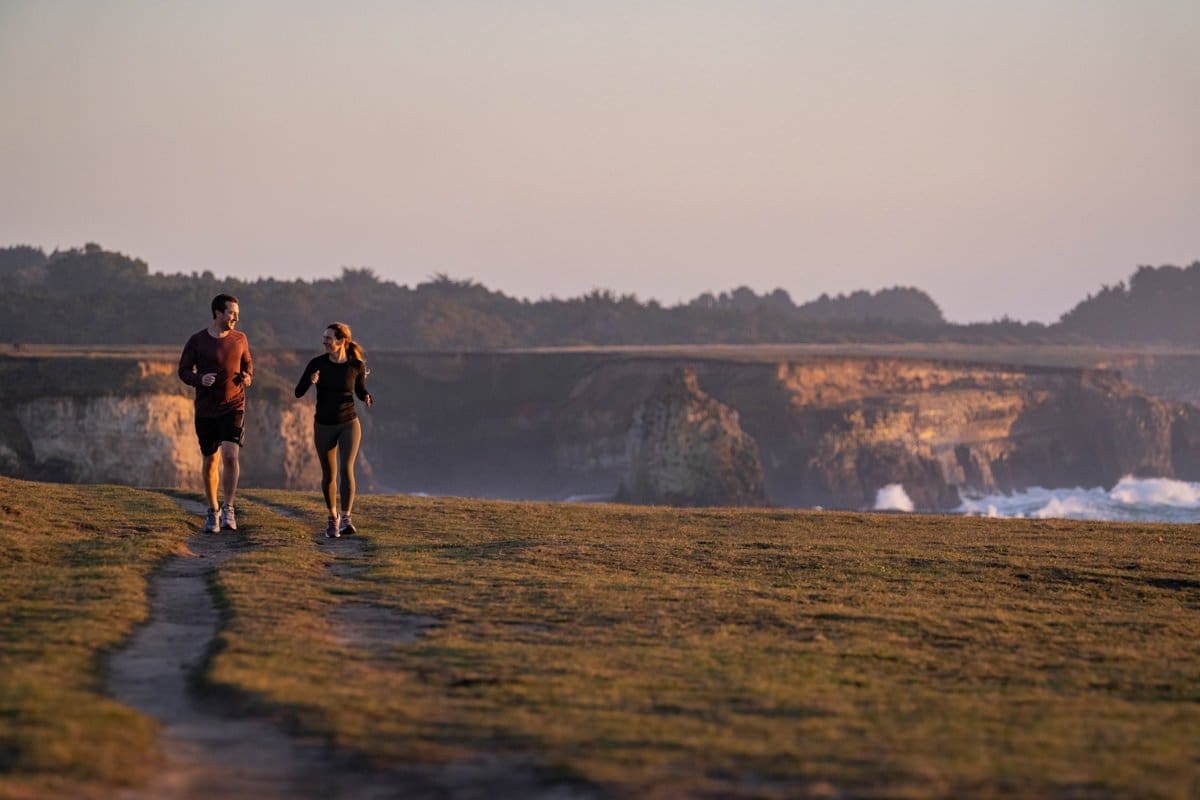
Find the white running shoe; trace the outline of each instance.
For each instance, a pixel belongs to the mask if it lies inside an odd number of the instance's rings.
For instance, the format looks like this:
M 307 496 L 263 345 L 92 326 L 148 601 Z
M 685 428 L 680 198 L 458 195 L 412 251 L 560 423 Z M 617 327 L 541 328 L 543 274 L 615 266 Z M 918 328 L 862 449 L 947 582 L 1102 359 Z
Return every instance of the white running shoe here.
M 220 521 L 221 529 L 235 531 L 237 530 L 237 522 L 233 505 L 226 504 L 221 508 Z

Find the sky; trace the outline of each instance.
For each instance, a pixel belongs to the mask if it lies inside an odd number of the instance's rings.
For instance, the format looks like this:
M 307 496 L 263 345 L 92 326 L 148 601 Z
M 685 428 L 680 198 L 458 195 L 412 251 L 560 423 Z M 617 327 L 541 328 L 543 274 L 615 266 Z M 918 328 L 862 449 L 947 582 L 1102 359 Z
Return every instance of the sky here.
M 363 267 L 408 286 L 442 272 L 520 297 L 571 297 L 598 288 L 673 305 L 707 291 L 786 289 L 797 303 L 828 294 L 911 285 L 927 291 L 952 321 L 1053 321 L 1090 293 L 1128 278 L 1139 265 L 1188 265 L 1200 259 L 1200 8 L 1196 0 L 837 0 L 701 0 L 255 1 L 0 0 L 0 246 L 31 244 L 49 251 L 93 242 L 146 260 L 154 272 L 313 279 Z

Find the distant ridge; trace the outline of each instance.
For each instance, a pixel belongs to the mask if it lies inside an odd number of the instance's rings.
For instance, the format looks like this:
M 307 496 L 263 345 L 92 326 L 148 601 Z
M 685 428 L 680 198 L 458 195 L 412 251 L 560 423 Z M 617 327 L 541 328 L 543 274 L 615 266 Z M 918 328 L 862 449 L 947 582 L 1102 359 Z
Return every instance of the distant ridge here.
M 1096 295 L 1090 295 L 1062 317 L 1060 325 L 1064 331 L 1085 336 L 1097 342 L 1117 343 L 1194 345 L 1200 342 L 1200 264 L 1199 260 L 1186 268 L 1171 266 L 1154 267 L 1140 266 L 1127 285 L 1123 282 L 1111 287 L 1106 285 Z
M 380 279 L 372 270 L 344 268 L 338 278 L 303 281 L 220 279 L 210 271 L 188 275 L 152 273 L 145 261 L 92 244 L 51 253 L 25 244 L 0 249 L 0 277 L 7 287 L 0 304 L 0 343 L 176 345 L 206 321 L 209 299 L 219 292 L 232 292 L 243 301 L 243 327 L 259 347 L 310 347 L 320 333 L 312 329 L 339 318 L 351 323 L 357 336 L 375 348 L 437 350 L 634 345 L 953 342 L 975 344 L 1129 344 L 1200 345 L 1200 316 L 1193 314 L 1200 291 L 1200 261 L 1190 267 L 1141 267 L 1126 286 L 1105 287 L 1076 306 L 1053 326 L 1005 319 L 964 325 L 947 323 L 938 305 L 921 289 L 899 286 L 795 303 L 783 288 L 759 295 L 745 286 L 671 306 L 599 289 L 574 298 L 527 300 L 511 297 L 470 280 L 439 274 L 413 287 Z

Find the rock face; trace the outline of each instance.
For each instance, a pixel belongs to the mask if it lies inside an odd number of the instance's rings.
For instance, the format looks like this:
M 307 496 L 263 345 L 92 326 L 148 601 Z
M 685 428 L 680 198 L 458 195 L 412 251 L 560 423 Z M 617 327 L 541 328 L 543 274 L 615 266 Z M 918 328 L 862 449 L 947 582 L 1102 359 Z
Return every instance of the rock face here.
M 191 391 L 174 377 L 174 362 L 115 358 L 91 359 L 48 359 L 26 358 L 0 361 L 0 378 L 5 384 L 1 396 L 9 413 L 0 427 L 0 471 L 11 476 L 54 481 L 199 488 L 201 459 L 194 431 Z M 260 389 L 257 381 L 246 413 L 247 440 L 241 456 L 241 485 L 249 487 L 316 488 L 321 474 L 311 445 L 311 410 L 268 378 Z M 359 471 L 360 482 L 371 480 L 369 466 Z
M 375 407 L 361 415 L 365 435 L 358 473 L 361 488 L 519 499 L 610 499 L 624 481 L 627 493 L 657 470 L 685 485 L 673 458 L 700 445 L 665 425 L 647 449 L 630 448 L 630 424 L 667 375 L 690 366 L 708 399 L 736 415 L 740 433 L 757 443 L 766 502 L 793 507 L 863 508 L 872 506 L 878 489 L 899 482 L 918 509 L 953 509 L 963 493 L 1007 491 L 1035 486 L 1113 486 L 1124 474 L 1200 481 L 1200 407 L 1149 395 L 1107 369 L 1013 365 L 894 356 L 775 356 L 768 350 L 746 356 L 710 350 L 696 352 L 370 353 Z M 198 487 L 199 458 L 191 425 L 190 390 L 174 377 L 175 351 L 154 357 L 0 356 L 0 471 L 13 476 Z M 248 411 L 248 440 L 243 452 L 243 486 L 316 489 L 319 472 L 310 446 L 312 398 L 294 399 L 291 387 L 310 353 L 256 351 L 256 376 Z M 659 423 L 643 412 L 641 438 Z M 1173 372 L 1155 361 L 1154 376 Z
M 635 413 L 627 438 L 626 472 L 616 498 L 624 502 L 690 506 L 766 505 L 762 466 L 755 441 L 741 429 L 736 411 L 700 391 L 694 369 L 678 369 L 666 377 Z
M 198 448 L 184 446 L 189 437 L 194 440 L 191 401 L 179 396 L 148 394 L 136 396 L 84 398 L 53 396 L 16 406 L 14 415 L 28 444 L 28 458 L 17 460 L 25 474 L 48 480 L 85 483 L 131 483 L 132 479 L 142 485 L 175 487 L 188 485 L 191 476 L 199 476 L 200 460 Z
M 1196 406 L 1152 397 L 1110 371 L 1075 367 L 1027 366 L 886 356 L 727 357 L 718 352 L 695 354 L 555 351 L 517 354 L 373 354 L 373 389 L 380 398 L 368 447 L 382 483 L 407 491 L 530 499 L 608 498 L 631 470 L 627 434 L 636 412 L 668 372 L 689 365 L 710 397 L 738 412 L 740 428 L 757 442 L 763 467 L 766 497 L 771 503 L 794 507 L 863 508 L 872 506 L 879 488 L 899 482 L 918 509 L 941 510 L 957 507 L 962 493 L 1007 491 L 1035 486 L 1113 486 L 1124 474 L 1200 480 L 1200 429 Z
M 794 505 L 828 504 L 846 506 L 866 504 L 880 485 L 901 482 L 918 508 L 939 509 L 956 506 L 961 492 L 1006 492 L 1031 486 L 1111 486 L 1124 475 L 1199 478 L 1189 442 L 1196 434 L 1194 407 L 1147 396 L 1108 371 L 864 359 L 778 366 L 776 379 L 789 406 L 774 425 L 782 436 L 765 437 L 750 427 L 760 440 L 769 442 L 764 459 L 795 482 L 769 490 L 770 497 Z

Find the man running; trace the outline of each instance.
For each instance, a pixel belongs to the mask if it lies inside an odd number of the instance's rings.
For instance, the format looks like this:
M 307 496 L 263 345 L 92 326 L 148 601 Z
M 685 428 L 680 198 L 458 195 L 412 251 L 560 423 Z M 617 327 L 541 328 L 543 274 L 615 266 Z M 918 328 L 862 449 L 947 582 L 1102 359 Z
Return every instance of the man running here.
M 202 474 L 208 506 L 204 532 L 215 533 L 222 529 L 237 530 L 234 504 L 240 470 L 239 454 L 244 432 L 245 391 L 252 383 L 253 369 L 248 340 L 244 333 L 235 330 L 240 311 L 237 297 L 221 293 L 211 301 L 213 319 L 209 326 L 192 335 L 184 346 L 178 369 L 179 379 L 195 388 L 195 428 L 203 458 Z M 217 489 L 219 465 L 223 470 L 222 484 L 224 503 L 218 511 Z

